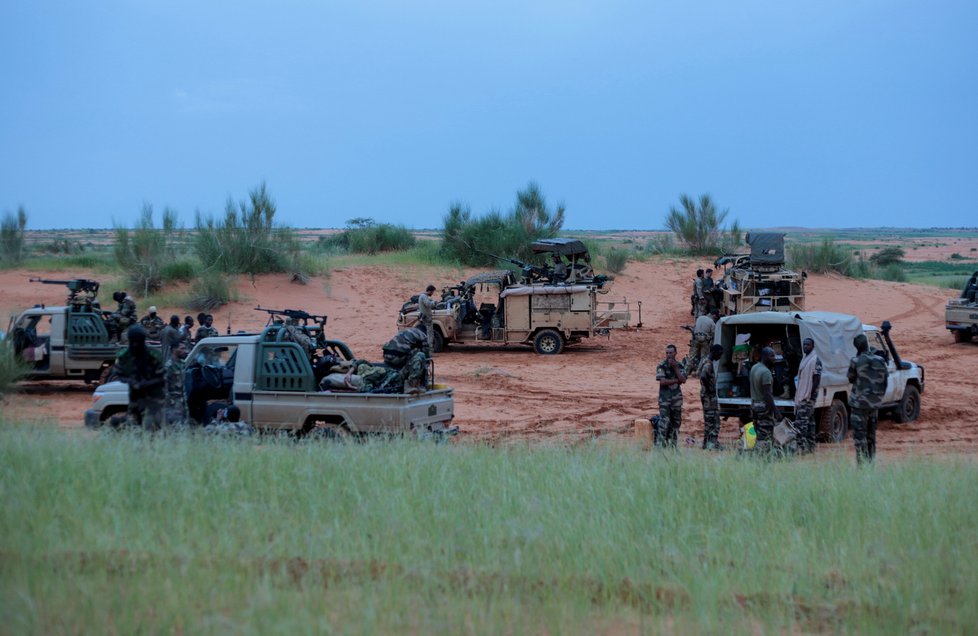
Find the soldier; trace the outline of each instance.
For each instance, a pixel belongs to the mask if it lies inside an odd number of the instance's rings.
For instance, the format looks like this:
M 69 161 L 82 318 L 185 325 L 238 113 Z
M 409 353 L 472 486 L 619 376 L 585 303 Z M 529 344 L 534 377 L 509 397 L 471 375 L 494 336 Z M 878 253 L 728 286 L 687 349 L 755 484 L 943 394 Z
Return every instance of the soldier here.
M 851 413 L 850 418 L 853 428 L 853 434 L 858 465 L 871 461 L 875 458 L 878 409 L 882 402 L 888 385 L 887 366 L 882 357 L 873 354 L 869 350 L 867 336 L 860 334 L 852 340 L 858 355 L 851 359 L 847 375 L 852 385 L 852 394 L 850 400 Z
M 160 341 L 161 333 L 165 325 L 164 321 L 157 314 L 157 309 L 154 305 L 148 308 L 149 313 L 139 321 L 146 333 L 147 339 L 154 341 Z
M 720 450 L 719 439 L 720 423 L 716 390 L 715 363 L 722 357 L 724 350 L 721 345 L 715 344 L 710 348 L 709 356 L 701 362 L 697 374 L 700 381 L 700 393 L 704 416 L 704 425 L 703 450 Z
M 696 269 L 696 278 L 694 279 L 693 290 L 691 297 L 691 315 L 698 318 L 701 314 L 700 307 L 700 301 L 702 297 L 702 283 L 704 271 L 703 269 Z
M 426 289 L 425 293 L 419 295 L 418 302 L 421 326 L 426 333 L 427 348 L 429 353 L 433 352 L 433 337 L 434 333 L 433 324 L 433 313 L 436 303 L 432 296 L 436 289 L 434 285 L 429 284 Z
M 812 338 L 804 338 L 802 345 L 804 355 L 798 369 L 798 382 L 795 395 L 795 427 L 798 431 L 799 450 L 803 454 L 809 454 L 815 451 L 815 440 L 814 405 L 820 383 L 822 371 L 822 363 L 814 351 L 814 342 Z
M 205 338 L 219 335 L 218 330 L 213 325 L 213 316 L 209 314 L 206 314 L 196 334 L 195 341 L 198 342 Z
M 563 282 L 567 279 L 569 272 L 566 264 L 564 263 L 559 255 L 555 253 L 552 255 L 553 265 L 551 271 L 551 282 Z
M 428 362 L 428 357 L 422 350 L 415 350 L 410 356 L 400 372 L 402 382 L 406 393 L 422 393 L 426 388 L 426 382 Z
M 711 315 L 704 314 L 698 317 L 695 322 L 692 332 L 692 336 L 690 344 L 690 351 L 687 368 L 696 372 L 701 361 L 706 359 L 709 353 L 711 345 L 713 341 L 715 332 L 715 324 L 719 317 L 718 311 L 714 309 Z
M 118 304 L 117 310 L 110 315 L 110 321 L 114 328 L 114 332 L 120 341 L 123 340 L 128 328 L 137 322 L 137 310 L 135 302 L 125 291 L 120 290 L 113 293 L 112 297 Z
M 296 321 L 291 318 L 287 318 L 284 325 L 285 335 L 284 340 L 298 343 L 307 355 L 311 358 L 316 349 L 315 342 Z
M 683 399 L 680 386 L 687 380 L 685 372 L 680 364 L 676 359 L 676 345 L 671 344 L 666 347 L 666 358 L 656 367 L 656 379 L 659 383 L 659 421 L 656 427 L 655 442 L 656 446 L 665 447 L 675 447 L 682 420 L 682 407 Z
M 156 431 L 161 427 L 164 415 L 165 379 L 162 359 L 159 352 L 146 346 L 146 332 L 140 325 L 133 325 L 128 332 L 129 346 L 117 355 L 115 366 L 118 377 L 129 385 L 128 419 L 131 425 L 142 426 L 145 430 Z
M 704 305 L 703 308 L 703 313 L 711 313 L 715 308 L 714 295 L 715 283 L 712 277 L 713 273 L 712 269 L 709 268 L 705 270 L 701 285 Z
M 775 403 L 773 392 L 773 376 L 772 372 L 776 359 L 774 350 L 770 347 L 764 347 L 761 351 L 761 361 L 752 367 L 749 376 L 754 426 L 757 435 L 755 449 L 765 452 L 772 450 L 772 441 L 775 422 L 783 418 L 780 410 Z
M 192 346 L 194 342 L 193 336 L 194 318 L 189 315 L 185 316 L 183 324 L 180 328 L 179 332 L 181 340 L 185 345 L 188 351 Z
M 170 356 L 164 366 L 164 372 L 166 392 L 165 401 L 165 422 L 170 425 L 181 425 L 187 422 L 188 416 L 185 388 L 185 374 L 186 364 L 184 359 L 187 353 L 183 340 L 178 342 L 170 350 Z
M 161 353 L 164 360 L 168 360 L 170 356 L 170 350 L 177 344 L 181 342 L 180 331 L 180 319 L 178 315 L 171 315 L 169 323 L 162 330 L 160 335 L 161 347 Z

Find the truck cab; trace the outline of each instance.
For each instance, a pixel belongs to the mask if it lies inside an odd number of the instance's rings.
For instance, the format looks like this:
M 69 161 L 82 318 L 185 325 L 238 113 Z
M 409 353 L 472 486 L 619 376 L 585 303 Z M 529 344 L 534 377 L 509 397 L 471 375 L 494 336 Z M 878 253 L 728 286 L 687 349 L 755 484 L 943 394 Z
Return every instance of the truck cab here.
M 15 354 L 30 366 L 28 379 L 80 379 L 88 383 L 99 381 L 113 362 L 119 346 L 109 341 L 109 335 L 101 314 L 83 307 L 73 306 L 46 307 L 41 305 L 25 311 L 11 319 L 8 330 Z

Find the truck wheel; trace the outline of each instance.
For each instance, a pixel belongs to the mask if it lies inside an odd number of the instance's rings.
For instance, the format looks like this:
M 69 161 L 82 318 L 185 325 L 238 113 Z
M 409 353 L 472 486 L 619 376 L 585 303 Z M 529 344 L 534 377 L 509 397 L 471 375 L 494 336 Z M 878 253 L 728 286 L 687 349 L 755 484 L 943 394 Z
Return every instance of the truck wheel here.
M 544 329 L 535 336 L 533 343 L 534 350 L 537 354 L 546 355 L 554 355 L 559 354 L 563 350 L 564 344 L 563 336 L 555 330 L 551 329 Z
M 832 443 L 840 443 L 844 441 L 846 437 L 848 428 L 848 413 L 845 405 L 840 399 L 834 399 L 828 408 L 823 409 L 821 415 L 818 425 L 818 431 L 820 440 Z
M 955 330 L 953 333 L 955 343 L 964 343 L 972 341 L 972 332 L 969 330 Z
M 898 405 L 896 412 L 896 418 L 899 423 L 907 423 L 915 421 L 919 417 L 920 409 L 920 395 L 918 389 L 912 385 L 907 385 L 905 389 L 904 394 Z
M 447 347 L 446 346 L 444 338 L 439 330 L 435 329 L 433 334 L 432 341 L 432 353 L 439 353 L 445 351 Z

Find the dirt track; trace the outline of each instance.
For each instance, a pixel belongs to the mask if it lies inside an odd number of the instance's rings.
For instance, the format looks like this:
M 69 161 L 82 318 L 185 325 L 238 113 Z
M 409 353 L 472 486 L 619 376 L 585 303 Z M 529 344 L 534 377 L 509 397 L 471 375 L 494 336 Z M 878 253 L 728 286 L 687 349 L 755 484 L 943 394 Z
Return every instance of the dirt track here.
M 457 420 L 468 440 L 576 443 L 597 436 L 631 436 L 632 421 L 657 411 L 653 373 L 667 343 L 674 342 L 685 352 L 689 335 L 678 326 L 689 322 L 687 296 L 694 260 L 672 260 L 629 264 L 606 299 L 642 300 L 642 330 L 622 331 L 572 347 L 559 356 L 539 356 L 524 348 L 457 346 L 436 358 L 437 380 L 455 387 Z M 808 283 L 808 308 L 858 314 L 867 324 L 891 320 L 900 355 L 925 366 L 927 383 L 920 420 L 907 426 L 884 420 L 879 431 L 880 453 L 978 453 L 978 424 L 974 415 L 978 381 L 978 344 L 954 344 L 943 324 L 943 307 L 951 292 L 924 286 L 878 281 L 860 281 L 828 276 L 811 276 Z M 328 314 L 330 336 L 347 341 L 358 355 L 380 359 L 380 347 L 395 331 L 394 321 L 400 304 L 430 281 L 439 286 L 458 280 L 460 273 L 427 269 L 399 270 L 383 267 L 362 267 L 334 270 L 331 277 L 300 286 L 288 282 L 285 276 L 261 276 L 254 286 L 244 278 L 239 285 L 242 300 L 216 314 L 216 324 L 224 330 L 229 310 L 235 330 L 261 327 L 266 316 L 250 310 L 257 303 L 267 307 L 295 307 Z M 68 383 L 29 386 L 24 393 L 7 398 L 3 409 L 12 420 L 54 420 L 66 427 L 81 426 L 81 415 L 90 402 L 87 389 Z M 63 303 L 59 288 L 30 286 L 25 272 L 1 272 L 0 277 L 0 311 L 4 317 L 36 302 Z M 696 381 L 684 385 L 685 405 L 681 438 L 692 437 L 698 443 L 703 429 Z M 722 437 L 731 439 L 737 434 L 734 420 L 723 423 Z

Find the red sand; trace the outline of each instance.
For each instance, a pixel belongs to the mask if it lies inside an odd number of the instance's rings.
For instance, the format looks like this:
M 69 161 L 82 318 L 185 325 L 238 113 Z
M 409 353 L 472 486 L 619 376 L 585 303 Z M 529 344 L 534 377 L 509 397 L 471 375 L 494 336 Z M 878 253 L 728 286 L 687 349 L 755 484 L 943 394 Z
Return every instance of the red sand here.
M 657 410 L 654 370 L 666 344 L 674 341 L 685 352 L 689 335 L 678 326 L 689 323 L 687 293 L 695 261 L 680 259 L 632 264 L 616 280 L 608 299 L 642 300 L 643 330 L 614 331 L 610 338 L 598 338 L 568 349 L 560 356 L 538 356 L 525 347 L 456 346 L 435 358 L 438 381 L 455 388 L 457 416 L 465 440 L 574 443 L 602 436 L 630 439 L 633 420 L 653 414 Z M 906 426 L 885 419 L 879 428 L 880 454 L 907 452 L 931 454 L 978 452 L 978 424 L 974 415 L 974 397 L 978 392 L 978 344 L 954 344 L 943 324 L 943 307 L 951 292 L 925 286 L 877 281 L 858 281 L 832 276 L 811 276 L 808 283 L 808 308 L 853 313 L 872 325 L 888 319 L 894 324 L 894 338 L 901 356 L 925 366 L 927 383 L 920 420 Z M 395 333 L 395 317 L 402 302 L 430 282 L 442 286 L 458 280 L 467 273 L 425 268 L 403 269 L 369 266 L 334 270 L 330 278 L 317 278 L 304 286 L 288 282 L 287 276 L 262 276 L 253 283 L 245 277 L 238 283 L 242 300 L 215 313 L 216 323 L 223 332 L 230 312 L 234 329 L 254 329 L 263 325 L 267 316 L 250 307 L 298 308 L 329 315 L 328 334 L 347 342 L 359 356 L 380 359 L 380 346 Z M 53 420 L 66 427 L 80 427 L 90 388 L 70 383 L 28 385 L 23 393 L 7 397 L 4 406 L 8 419 Z M 0 272 L 0 316 L 38 302 L 58 304 L 64 301 L 60 288 L 29 285 L 26 272 Z M 701 438 L 702 422 L 696 381 L 684 385 L 685 405 L 682 437 Z M 723 422 L 723 438 L 736 437 L 736 422 Z M 633 323 L 638 321 L 637 308 L 633 305 Z M 160 307 L 163 316 L 172 308 Z

